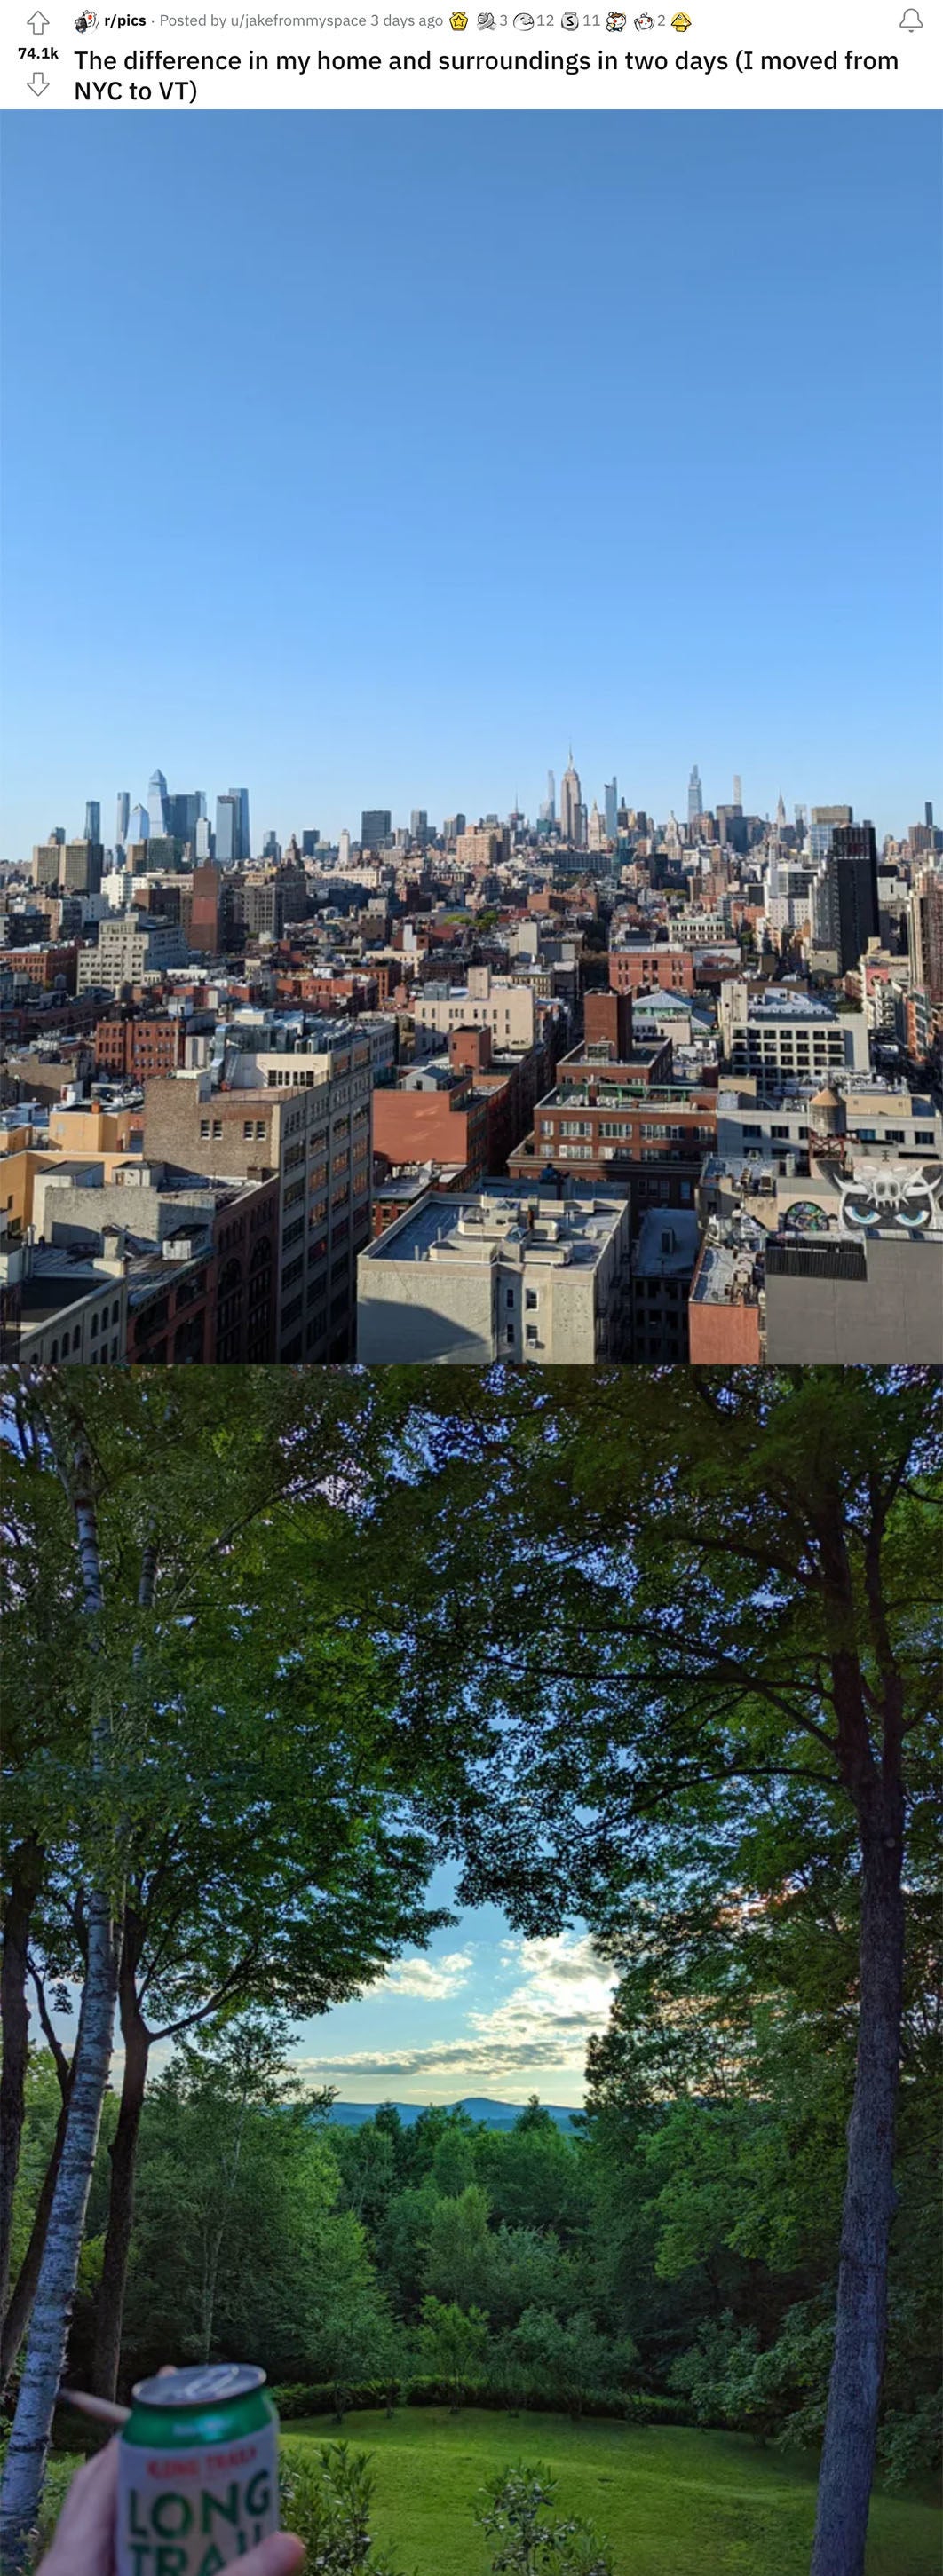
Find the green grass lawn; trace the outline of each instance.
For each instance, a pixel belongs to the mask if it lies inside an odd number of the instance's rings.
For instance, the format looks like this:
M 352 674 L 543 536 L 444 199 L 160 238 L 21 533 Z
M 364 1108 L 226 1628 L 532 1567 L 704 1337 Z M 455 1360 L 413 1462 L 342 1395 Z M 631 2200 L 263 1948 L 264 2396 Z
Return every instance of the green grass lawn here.
M 353 2448 L 371 2450 L 376 2480 L 374 2527 L 377 2543 L 393 2546 L 403 2576 L 485 2576 L 489 2550 L 472 2522 L 471 2508 L 488 2473 L 507 2464 L 546 2462 L 558 2479 L 558 2508 L 582 2513 L 613 2546 L 617 2576 L 807 2576 L 814 2512 L 816 2464 L 808 2458 L 762 2450 L 735 2435 L 673 2428 L 639 2429 L 599 2420 L 578 2423 L 554 2416 L 515 2418 L 473 2410 L 452 2418 L 446 2411 L 401 2409 L 390 2421 L 381 2414 L 353 2414 L 342 2429 Z M 939 2576 L 941 2520 L 932 2502 L 877 2495 L 871 2511 L 868 2576 Z M 337 2439 L 337 2427 L 309 2422 L 284 2426 L 285 2441 Z

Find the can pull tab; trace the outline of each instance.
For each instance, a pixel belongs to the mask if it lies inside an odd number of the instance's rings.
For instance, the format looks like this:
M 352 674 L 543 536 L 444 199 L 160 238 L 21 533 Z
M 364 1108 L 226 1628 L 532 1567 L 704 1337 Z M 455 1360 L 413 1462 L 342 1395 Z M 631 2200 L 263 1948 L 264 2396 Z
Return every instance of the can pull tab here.
M 244 2380 L 244 2366 L 239 2364 L 219 2364 L 189 2373 L 177 2373 L 177 2394 L 180 2400 L 222 2399 L 234 2392 Z

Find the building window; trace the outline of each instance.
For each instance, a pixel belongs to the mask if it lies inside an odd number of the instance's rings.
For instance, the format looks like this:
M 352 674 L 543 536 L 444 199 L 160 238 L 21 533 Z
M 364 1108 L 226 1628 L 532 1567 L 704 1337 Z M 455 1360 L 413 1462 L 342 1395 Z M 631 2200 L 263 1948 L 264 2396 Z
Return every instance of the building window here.
M 215 1142 L 222 1139 L 222 1121 L 214 1119 L 212 1123 L 212 1138 Z
M 243 1122 L 243 1135 L 245 1140 L 251 1140 L 253 1136 L 254 1126 L 252 1120 L 247 1120 Z
M 209 1140 L 210 1134 L 210 1120 L 208 1118 L 200 1120 L 200 1136 L 201 1140 Z
M 536 1310 L 538 1303 L 538 1294 L 536 1290 L 528 1288 L 525 1293 L 525 1305 L 528 1310 Z

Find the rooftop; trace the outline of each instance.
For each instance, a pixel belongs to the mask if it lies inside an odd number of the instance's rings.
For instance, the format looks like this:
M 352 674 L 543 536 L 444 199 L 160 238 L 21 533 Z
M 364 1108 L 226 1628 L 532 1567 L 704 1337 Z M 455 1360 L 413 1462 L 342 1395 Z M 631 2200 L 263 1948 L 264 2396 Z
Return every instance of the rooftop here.
M 612 1081 L 602 1069 L 590 1079 L 559 1085 L 538 1104 L 541 1111 L 559 1107 L 570 1110 L 583 1104 L 608 1108 L 623 1106 L 648 1109 L 654 1105 L 700 1111 L 706 1104 L 692 1097 L 692 1086 L 686 1082 L 675 1086 Z M 712 1091 L 710 1106 L 715 1097 Z
M 748 1003 L 748 1023 L 768 1021 L 774 1022 L 789 1018 L 800 1018 L 830 1023 L 838 1016 L 830 1003 L 792 988 L 778 986 L 767 988 L 763 995 L 751 997 Z
M 633 1271 L 636 1277 L 679 1277 L 690 1273 L 696 1260 L 700 1237 L 699 1220 L 693 1211 L 652 1208 L 645 1213 L 633 1252 Z
M 704 1243 L 692 1282 L 691 1297 L 696 1303 L 756 1304 L 762 1283 L 760 1263 L 753 1249 L 746 1243 L 712 1241 L 708 1238 Z
M 555 1185 L 553 1191 L 494 1189 L 474 1194 L 435 1197 L 407 1214 L 361 1254 L 361 1261 L 425 1262 L 480 1269 L 498 1264 L 533 1267 L 594 1266 L 627 1216 L 627 1200 L 601 1194 L 561 1195 Z

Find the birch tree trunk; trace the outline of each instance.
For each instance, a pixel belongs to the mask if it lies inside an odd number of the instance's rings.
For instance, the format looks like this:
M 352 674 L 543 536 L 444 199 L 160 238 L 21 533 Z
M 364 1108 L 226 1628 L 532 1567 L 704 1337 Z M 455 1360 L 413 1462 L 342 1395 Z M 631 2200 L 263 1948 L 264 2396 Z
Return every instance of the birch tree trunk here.
M 87 1907 L 88 1947 L 82 2014 L 73 2063 L 71 2095 L 17 2405 L 0 2492 L 0 2552 L 5 2576 L 17 2576 L 25 2568 L 40 2501 L 54 2409 L 63 2366 L 91 2179 L 111 2056 L 117 1981 L 117 1946 L 108 1884 L 92 1887 Z M 63 1462 L 57 1432 L 51 1434 L 73 1510 L 85 1608 L 95 1649 L 103 1599 L 91 1458 L 80 1427 L 67 1444 L 72 1455 Z M 107 1689 L 98 1700 L 92 1724 L 92 1769 L 102 1779 L 110 1737 Z
M 30 1924 L 41 1883 L 43 1854 L 35 1837 L 28 1835 L 12 1855 L 10 1893 L 6 1913 L 0 1981 L 0 2026 L 2 2030 L 3 2060 L 0 2075 L 0 2316 L 5 2314 L 8 2300 L 13 2203 L 25 2106 L 25 2090 L 29 2036 L 29 2015 L 26 1994 Z
M 114 2400 L 119 2368 L 124 2299 L 132 2229 L 135 2161 L 147 2075 L 150 2036 L 139 2008 L 133 1950 L 129 1956 L 126 1950 L 122 1958 L 119 1979 L 119 2013 L 125 2053 L 120 2106 L 116 2131 L 110 2147 L 111 2177 L 102 2277 L 98 2295 L 92 2387 L 98 2395 Z

